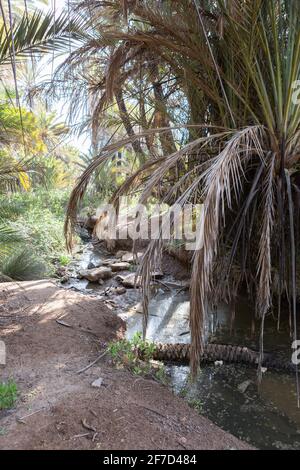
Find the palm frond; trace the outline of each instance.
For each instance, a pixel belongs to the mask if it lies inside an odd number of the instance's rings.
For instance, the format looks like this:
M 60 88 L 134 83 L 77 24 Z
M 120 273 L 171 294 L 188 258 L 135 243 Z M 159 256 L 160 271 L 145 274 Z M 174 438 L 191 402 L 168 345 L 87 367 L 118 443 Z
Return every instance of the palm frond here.
M 30 280 L 41 279 L 46 273 L 45 267 L 41 261 L 36 258 L 32 251 L 27 248 L 25 248 L 12 253 L 7 255 L 4 259 L 1 264 L 0 270 L 2 275 L 6 276 L 12 279 L 21 281 Z
M 61 52 L 65 51 L 69 45 L 69 39 L 71 41 L 82 38 L 81 20 L 80 17 L 74 15 L 73 20 L 70 22 L 66 13 L 62 13 L 58 18 L 54 19 L 51 12 L 46 15 L 42 12 L 37 10 L 28 18 L 25 12 L 21 20 L 13 24 L 12 29 L 8 34 L 4 23 L 0 28 L 0 65 L 5 66 L 11 64 L 11 56 L 12 40 L 14 44 L 15 56 L 16 60 L 21 60 L 33 54 L 38 54 L 48 52 L 54 50 Z

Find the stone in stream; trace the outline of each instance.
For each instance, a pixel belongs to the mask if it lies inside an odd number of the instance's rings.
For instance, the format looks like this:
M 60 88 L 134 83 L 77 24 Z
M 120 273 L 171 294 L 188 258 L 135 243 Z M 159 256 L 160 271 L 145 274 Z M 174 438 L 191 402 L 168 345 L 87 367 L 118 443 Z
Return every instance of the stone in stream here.
M 143 305 L 140 303 L 136 304 L 133 308 L 133 310 L 137 313 L 143 313 L 144 309 L 143 311 Z
M 121 275 L 116 276 L 116 279 L 122 282 L 123 286 L 131 288 L 138 287 L 141 285 L 141 276 L 137 276 L 137 278 L 135 273 L 132 273 L 125 276 L 121 276 Z
M 116 288 L 116 293 L 117 295 L 121 295 L 125 293 L 126 293 L 126 288 L 121 286 L 120 286 Z
M 134 253 L 130 252 L 125 252 L 121 258 L 122 261 L 130 263 L 134 263 L 138 260 L 143 256 L 143 253 L 141 252 Z
M 215 366 L 222 366 L 223 365 L 223 361 L 221 360 L 216 360 L 214 363 Z
M 105 266 L 109 266 L 117 261 L 115 260 L 117 259 L 111 258 L 106 259 L 102 260 L 102 265 Z
M 238 389 L 241 393 L 245 393 L 248 388 L 252 382 L 251 380 L 247 380 L 238 385 Z
M 135 274 L 134 272 L 124 276 L 120 275 L 118 275 L 114 278 L 119 281 L 123 284 L 123 286 L 131 288 L 136 287 L 140 287 L 141 285 L 141 281 L 142 277 L 140 276 L 136 276 L 136 272 Z M 163 273 L 159 272 L 154 272 L 150 275 L 154 278 L 156 278 L 163 277 Z
M 161 271 L 156 270 L 156 271 L 151 272 L 151 277 L 154 279 L 160 279 L 164 277 L 164 273 Z
M 127 289 L 126 288 L 122 286 L 115 287 L 109 286 L 111 287 L 107 287 L 104 291 L 104 295 L 106 296 L 110 294 L 115 295 L 120 295 L 126 293 Z M 99 283 L 101 282 L 100 280 Z M 102 283 L 103 285 L 103 280 Z
M 84 270 L 80 271 L 79 275 L 83 278 L 88 280 L 91 282 L 97 282 L 102 279 L 107 279 L 111 277 L 112 277 L 112 272 L 111 268 L 102 266 L 101 267 L 88 270 Z
M 112 272 L 125 271 L 129 269 L 130 267 L 130 263 L 120 261 L 122 262 L 116 262 L 109 265 L 109 266 L 112 270 Z
M 102 266 L 102 262 L 100 261 L 95 261 L 93 262 L 89 262 L 88 266 L 87 267 L 88 270 L 98 268 Z

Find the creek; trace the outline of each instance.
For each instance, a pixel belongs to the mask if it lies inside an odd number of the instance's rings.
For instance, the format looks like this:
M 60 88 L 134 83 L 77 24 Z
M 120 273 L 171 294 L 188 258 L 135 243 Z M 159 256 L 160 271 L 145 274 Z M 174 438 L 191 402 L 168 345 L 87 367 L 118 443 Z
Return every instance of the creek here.
M 183 397 L 203 415 L 228 432 L 260 449 L 300 449 L 300 411 L 297 407 L 295 379 L 294 375 L 266 369 L 261 384 L 257 380 L 257 372 L 255 368 L 237 364 L 228 364 L 216 365 L 203 365 L 196 381 L 192 383 L 189 379 L 189 366 L 166 365 L 173 392 Z M 150 305 L 147 338 L 156 342 L 169 343 L 189 343 L 189 297 L 187 292 L 181 289 L 167 288 L 165 282 L 175 280 L 164 278 L 164 282 L 155 288 Z M 126 289 L 124 295 L 108 296 L 109 287 L 119 285 L 115 279 L 111 279 L 101 286 L 75 277 L 79 269 L 85 269 L 92 264 L 96 265 L 104 258 L 112 255 L 94 251 L 92 244 L 87 243 L 70 267 L 74 274 L 63 286 L 101 297 L 111 309 L 123 318 L 127 324 L 127 337 L 131 338 L 135 332 L 142 330 L 142 315 L 140 294 L 138 289 Z M 254 333 L 251 323 L 254 307 L 242 296 L 235 307 L 236 315 L 233 323 L 231 306 L 223 304 L 210 314 L 206 327 L 206 334 L 209 340 L 217 343 L 243 345 L 257 350 L 259 327 L 257 323 Z M 266 322 L 264 341 L 265 350 L 290 358 L 292 352 L 288 324 L 282 322 L 280 332 L 276 332 L 275 323 L 272 319 Z

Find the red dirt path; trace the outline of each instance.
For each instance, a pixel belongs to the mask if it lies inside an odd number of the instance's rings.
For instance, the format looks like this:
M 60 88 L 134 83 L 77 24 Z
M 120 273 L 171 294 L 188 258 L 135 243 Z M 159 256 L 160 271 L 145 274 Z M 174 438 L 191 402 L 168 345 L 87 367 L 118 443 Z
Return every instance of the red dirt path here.
M 222 430 L 192 409 L 180 398 L 175 396 L 165 387 L 153 381 L 134 377 L 128 371 L 116 370 L 106 357 L 80 375 L 75 372 L 97 357 L 107 341 L 123 335 L 125 324 L 99 300 L 95 298 L 59 288 L 51 281 L 29 282 L 0 284 L 0 339 L 5 341 L 7 349 L 7 366 L 0 366 L 0 382 L 11 377 L 17 382 L 20 394 L 15 409 L 0 412 L 0 449 L 139 449 L 154 450 L 217 449 L 248 449 L 248 445 Z M 91 387 L 91 382 L 99 377 L 103 377 L 103 385 L 98 389 Z M 75 328 L 59 325 L 56 320 L 61 318 Z M 17 419 L 32 413 L 21 422 Z

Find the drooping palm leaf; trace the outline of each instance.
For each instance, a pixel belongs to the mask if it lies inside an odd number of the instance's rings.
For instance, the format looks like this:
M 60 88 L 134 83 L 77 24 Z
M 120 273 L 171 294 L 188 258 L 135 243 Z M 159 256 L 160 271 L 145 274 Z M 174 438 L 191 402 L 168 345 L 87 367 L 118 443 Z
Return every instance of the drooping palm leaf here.
M 60 52 L 66 51 L 69 46 L 69 41 L 73 41 L 82 36 L 81 21 L 79 17 L 74 17 L 73 21 L 69 21 L 68 16 L 64 13 L 55 19 L 51 12 L 45 15 L 41 11 L 36 11 L 29 17 L 24 13 L 23 18 L 13 24 L 13 29 L 6 34 L 7 29 L 3 23 L 0 29 L 0 65 L 11 65 L 11 55 L 12 41 L 14 42 L 15 58 L 19 60 L 23 59 L 33 54 L 39 54 L 53 50 Z
M 180 192 L 177 201 L 184 203 L 197 201 L 204 204 L 203 220 L 199 229 L 201 244 L 194 253 L 191 292 L 191 306 L 192 368 L 195 374 L 203 345 L 204 323 L 210 306 L 222 300 L 234 300 L 240 287 L 245 285 L 256 301 L 256 315 L 261 321 L 263 334 L 264 319 L 271 313 L 273 294 L 287 295 L 294 306 L 295 292 L 295 271 L 299 272 L 300 242 L 292 236 L 299 221 L 299 212 L 293 218 L 285 216 L 299 197 L 300 141 L 300 107 L 293 102 L 294 85 L 300 78 L 300 4 L 298 0 L 263 0 L 172 1 L 126 2 L 126 17 L 136 26 L 130 27 L 121 20 L 122 5 L 119 0 L 111 0 L 105 21 L 100 21 L 104 3 L 91 2 L 92 14 L 87 23 L 89 36 L 85 44 L 73 54 L 65 64 L 65 72 L 69 66 L 81 73 L 83 64 L 91 61 L 96 72 L 100 71 L 100 79 L 87 77 L 86 83 L 93 83 L 92 90 L 97 97 L 99 106 L 95 106 L 96 122 L 100 125 L 105 104 L 114 100 L 117 90 L 129 88 L 141 73 L 139 65 L 143 64 L 142 78 L 149 80 L 148 73 L 158 56 L 161 68 L 168 70 L 185 100 L 191 122 L 201 126 L 190 130 L 186 143 L 190 151 L 177 148 L 175 152 L 149 161 L 125 182 L 118 195 L 139 185 L 144 202 L 158 185 L 166 185 L 166 175 L 180 163 L 177 180 L 173 179 L 166 191 L 167 195 L 175 188 Z M 74 219 L 76 206 L 85 189 L 93 170 L 110 154 L 104 152 L 82 176 L 73 192 L 69 207 L 69 215 Z M 151 264 L 161 246 L 155 241 L 146 252 L 142 269 L 146 320 Z M 224 134 L 214 141 L 210 126 L 225 129 Z M 105 68 L 96 68 L 99 56 L 105 58 Z M 130 138 L 114 144 L 114 148 L 130 143 Z M 131 140 L 147 137 L 143 132 L 140 137 L 136 135 Z M 275 280 L 278 273 L 280 280 L 278 290 Z M 295 335 L 297 324 L 295 320 L 293 328 Z
M 45 267 L 43 263 L 39 261 L 31 250 L 27 248 L 23 248 L 16 251 L 7 255 L 2 262 L 0 271 L 2 275 L 6 276 L 12 279 L 21 281 L 30 280 L 41 279 L 45 274 Z

